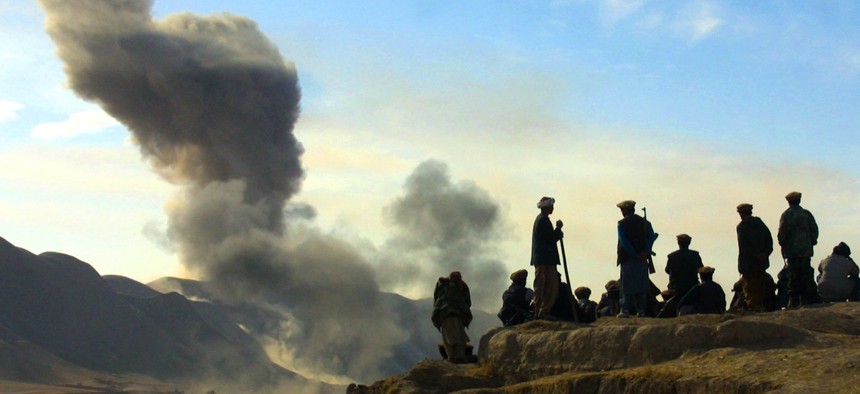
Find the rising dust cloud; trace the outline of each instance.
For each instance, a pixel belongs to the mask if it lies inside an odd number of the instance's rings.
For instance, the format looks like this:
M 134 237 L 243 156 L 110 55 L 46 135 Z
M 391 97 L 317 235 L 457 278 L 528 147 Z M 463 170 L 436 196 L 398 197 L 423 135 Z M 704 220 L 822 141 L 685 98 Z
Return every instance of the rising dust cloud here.
M 393 277 L 423 262 L 410 284 L 432 287 L 436 277 L 458 268 L 467 280 L 483 283 L 487 292 L 474 294 L 478 304 L 495 308 L 505 277 L 501 263 L 481 257 L 498 234 L 499 208 L 483 191 L 471 184 L 452 185 L 443 164 L 429 161 L 419 166 L 406 183 L 405 194 L 386 209 L 395 233 L 383 250 L 383 262 L 374 269 L 352 245 L 314 230 L 292 231 L 289 220 L 311 220 L 315 215 L 314 207 L 288 204 L 300 188 L 304 175 L 300 160 L 303 149 L 292 131 L 300 112 L 300 92 L 296 70 L 250 19 L 227 14 L 203 17 L 187 13 L 171 15 L 161 20 L 152 20 L 150 1 L 40 0 L 47 13 L 47 31 L 56 44 L 72 89 L 82 98 L 97 103 L 129 129 L 143 156 L 158 175 L 180 189 L 167 204 L 169 241 L 185 266 L 211 283 L 223 299 L 253 303 L 281 312 L 284 322 L 267 334 L 295 368 L 364 380 L 379 378 L 379 364 L 392 355 L 392 348 L 407 339 L 409 335 L 393 323 L 392 312 L 378 302 L 380 285 L 376 274 L 386 286 L 393 287 Z
M 477 284 L 470 287 L 473 306 L 486 310 L 498 309 L 501 291 L 506 287 L 507 277 L 504 265 L 492 256 L 496 254 L 495 246 L 503 235 L 500 206 L 487 192 L 470 182 L 453 183 L 450 178 L 448 167 L 442 162 L 430 160 L 420 164 L 407 179 L 403 193 L 384 209 L 385 217 L 394 230 L 391 238 L 387 241 L 378 258 L 380 264 L 379 277 L 382 284 L 404 293 L 431 295 L 437 278 L 456 270 L 461 272 L 465 281 Z

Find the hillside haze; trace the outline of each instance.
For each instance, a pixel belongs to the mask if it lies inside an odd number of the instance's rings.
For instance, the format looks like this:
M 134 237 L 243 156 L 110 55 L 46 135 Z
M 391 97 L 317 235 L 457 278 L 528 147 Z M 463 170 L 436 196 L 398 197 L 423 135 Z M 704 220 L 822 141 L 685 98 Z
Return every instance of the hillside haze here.
M 56 386 L 80 384 L 104 388 L 104 382 L 124 381 L 128 384 L 147 384 L 150 389 L 231 387 L 239 391 L 278 392 L 284 387 L 309 392 L 342 392 L 345 386 L 321 381 L 316 378 L 332 381 L 336 376 L 325 371 L 306 370 L 300 375 L 284 367 L 295 360 L 274 338 L 294 317 L 276 310 L 262 308 L 255 304 L 217 299 L 208 283 L 178 278 L 163 278 L 146 285 L 125 277 L 113 275 L 101 276 L 88 264 L 68 255 L 51 252 L 35 255 L 0 238 L 0 317 L 0 379 L 5 384 L 12 382 Z M 395 351 L 383 358 L 378 378 L 403 372 L 422 359 L 438 357 L 436 346 L 440 336 L 430 323 L 431 300 L 414 301 L 391 293 L 380 293 L 379 297 L 398 319 L 390 323 L 410 334 L 409 340 L 394 346 Z M 471 331 L 476 337 L 494 325 L 496 317 L 477 311 Z M 342 357 L 345 364 L 363 362 L 333 348 L 328 356 Z M 291 347 L 300 348 L 304 345 L 297 341 Z

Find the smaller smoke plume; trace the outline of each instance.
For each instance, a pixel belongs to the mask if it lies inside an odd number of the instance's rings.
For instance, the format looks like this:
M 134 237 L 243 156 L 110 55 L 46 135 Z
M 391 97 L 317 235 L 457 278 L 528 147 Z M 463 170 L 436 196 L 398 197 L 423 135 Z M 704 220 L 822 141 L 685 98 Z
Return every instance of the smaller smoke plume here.
M 507 275 L 503 264 L 496 257 L 496 244 L 503 235 L 499 204 L 491 198 L 487 192 L 471 182 L 452 183 L 446 163 L 430 160 L 420 164 L 408 178 L 404 186 L 404 194 L 393 201 L 385 210 L 385 218 L 392 226 L 394 233 L 382 249 L 378 274 L 382 286 L 416 297 L 431 297 L 437 278 L 459 270 L 467 283 L 473 283 L 471 288 L 474 307 L 486 310 L 498 309 L 500 295 L 506 286 Z
M 141 231 L 142 235 L 162 250 L 171 253 L 175 253 L 175 248 L 170 238 L 164 229 L 164 224 L 154 220 L 151 220 L 145 223 Z

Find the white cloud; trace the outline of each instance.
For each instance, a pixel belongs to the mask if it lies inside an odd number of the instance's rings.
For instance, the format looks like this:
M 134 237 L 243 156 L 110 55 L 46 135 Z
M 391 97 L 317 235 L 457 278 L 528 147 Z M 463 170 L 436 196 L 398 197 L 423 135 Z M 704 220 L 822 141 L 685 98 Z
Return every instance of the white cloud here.
M 726 24 L 725 11 L 715 3 L 706 1 L 701 1 L 688 4 L 678 9 L 666 10 L 658 10 L 653 7 L 641 12 L 633 18 L 633 27 L 640 32 L 665 32 L 692 42 L 696 42 L 708 38 Z M 619 5 L 615 8 L 607 7 L 606 2 L 601 4 L 601 15 L 604 20 L 610 19 L 613 14 L 618 19 L 624 18 L 638 10 L 641 6 L 634 8 L 625 9 L 623 5 Z M 615 11 L 606 12 L 604 8 Z
M 689 39 L 694 42 L 699 41 L 708 37 L 714 33 L 719 27 L 725 24 L 725 20 L 718 16 L 719 12 L 715 4 L 708 2 L 701 2 L 692 5 L 680 11 L 675 24 L 678 31 Z
M 2 122 L 14 119 L 17 117 L 17 111 L 24 107 L 22 104 L 15 102 L 4 100 L 0 100 L 0 122 Z
M 692 20 L 693 32 L 692 40 L 699 40 L 706 37 L 712 33 L 718 27 L 723 24 L 723 20 L 710 16 L 704 16 L 693 21 Z
M 600 14 L 602 19 L 607 23 L 611 25 L 629 16 L 641 8 L 645 4 L 645 0 L 602 0 L 600 6 Z
M 82 134 L 88 134 L 104 132 L 110 128 L 119 125 L 119 122 L 100 109 L 94 109 L 86 111 L 75 113 L 69 116 L 65 121 L 49 123 L 43 123 L 35 126 L 32 132 L 32 136 L 39 139 L 50 140 L 75 137 Z

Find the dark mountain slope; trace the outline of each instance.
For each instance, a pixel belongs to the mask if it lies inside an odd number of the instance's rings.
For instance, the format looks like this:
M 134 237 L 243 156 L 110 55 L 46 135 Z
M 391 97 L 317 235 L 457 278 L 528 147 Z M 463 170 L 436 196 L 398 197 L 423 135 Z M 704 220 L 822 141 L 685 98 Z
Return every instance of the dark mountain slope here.
M 129 296 L 137 298 L 149 298 L 161 295 L 162 293 L 155 290 L 142 283 L 127 277 L 118 275 L 103 275 L 102 277 L 109 286 L 118 294 L 125 296 Z
M 135 371 L 162 378 L 201 374 L 205 369 L 195 362 L 200 359 L 199 355 L 183 346 L 172 336 L 146 315 L 115 293 L 91 266 L 73 257 L 58 253 L 44 253 L 38 256 L 16 247 L 0 237 L 0 304 L 0 325 L 19 338 L 27 340 L 72 363 L 87 368 L 117 372 Z
M 240 391 L 271 392 L 291 387 L 318 392 L 332 392 L 336 387 L 309 381 L 271 362 L 259 344 L 242 330 L 217 306 L 190 301 L 178 293 L 163 294 L 131 279 L 118 276 L 101 277 L 90 265 L 70 256 L 52 252 L 35 255 L 0 238 L 0 320 L 0 380 L 55 384 L 86 381 L 85 377 L 102 376 L 107 373 L 146 379 L 143 375 L 197 389 L 221 388 Z

